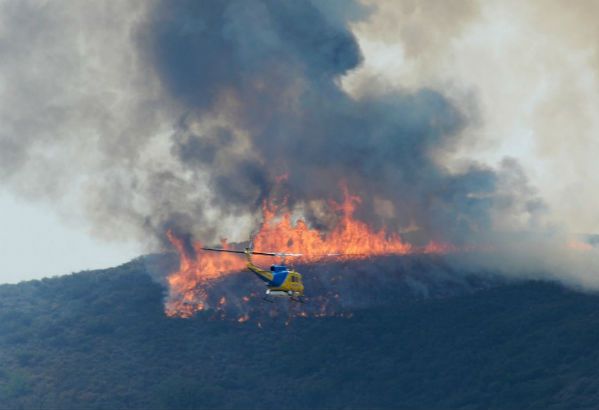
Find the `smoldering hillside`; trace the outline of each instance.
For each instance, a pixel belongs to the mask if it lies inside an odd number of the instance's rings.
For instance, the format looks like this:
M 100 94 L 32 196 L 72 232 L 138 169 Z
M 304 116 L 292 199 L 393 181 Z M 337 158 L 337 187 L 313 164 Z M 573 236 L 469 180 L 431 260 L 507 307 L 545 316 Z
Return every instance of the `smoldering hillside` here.
M 218 278 L 203 281 L 199 278 L 194 290 L 182 293 L 169 291 L 168 274 L 178 269 L 178 254 L 157 254 L 143 258 L 145 268 L 157 282 L 161 283 L 165 290 L 165 311 L 170 315 L 187 317 L 197 315 L 233 320 L 261 320 L 275 316 L 288 320 L 304 316 L 343 316 L 371 308 L 381 308 L 398 309 L 407 304 L 419 301 L 465 295 L 482 290 L 515 282 L 493 271 L 466 270 L 454 261 L 460 256 L 418 254 L 399 256 L 394 255 L 347 261 L 322 261 L 310 264 L 301 264 L 293 267 L 303 274 L 305 289 L 305 303 L 283 299 L 264 298 L 266 289 L 263 282 L 248 271 L 228 274 Z M 202 312 L 197 311 L 200 302 Z

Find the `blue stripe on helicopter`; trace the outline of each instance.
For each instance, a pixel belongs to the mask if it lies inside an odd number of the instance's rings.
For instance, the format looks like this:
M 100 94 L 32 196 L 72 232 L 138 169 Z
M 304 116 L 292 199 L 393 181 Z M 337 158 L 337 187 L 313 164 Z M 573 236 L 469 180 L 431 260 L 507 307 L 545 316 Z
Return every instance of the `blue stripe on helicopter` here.
M 289 272 L 287 269 L 283 270 L 276 270 L 276 268 L 273 272 L 273 279 L 267 284 L 270 286 L 278 287 L 282 285 L 286 278 Z

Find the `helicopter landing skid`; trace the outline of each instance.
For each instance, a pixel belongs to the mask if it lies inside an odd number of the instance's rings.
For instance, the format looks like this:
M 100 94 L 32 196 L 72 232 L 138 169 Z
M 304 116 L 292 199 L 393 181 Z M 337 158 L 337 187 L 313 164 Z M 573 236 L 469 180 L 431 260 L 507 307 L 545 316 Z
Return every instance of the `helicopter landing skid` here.
M 294 302 L 303 304 L 306 303 L 305 299 L 302 297 L 295 297 L 291 296 L 290 295 L 289 300 Z M 269 295 L 267 294 L 261 299 L 264 300 L 266 302 L 273 303 L 276 301 L 268 297 Z

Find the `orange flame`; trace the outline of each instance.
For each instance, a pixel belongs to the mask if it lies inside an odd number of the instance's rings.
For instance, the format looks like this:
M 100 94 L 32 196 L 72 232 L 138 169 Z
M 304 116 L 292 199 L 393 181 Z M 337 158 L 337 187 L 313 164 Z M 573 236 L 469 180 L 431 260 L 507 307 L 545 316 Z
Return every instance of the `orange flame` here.
M 360 197 L 350 195 L 344 188 L 345 198 L 343 204 L 330 203 L 331 207 L 342 214 L 339 223 L 326 235 L 315 229 L 309 228 L 306 222 L 301 219 L 294 224 L 289 213 L 285 213 L 277 222 L 278 209 L 271 204 L 265 203 L 263 207 L 263 223 L 259 232 L 255 238 L 255 248 L 261 250 L 274 250 L 287 253 L 302 253 L 308 255 L 300 257 L 299 262 L 311 262 L 318 259 L 327 254 L 349 254 L 346 258 L 356 258 L 388 254 L 406 254 L 412 252 L 412 246 L 404 241 L 396 234 L 388 234 L 382 229 L 376 233 L 366 224 L 353 218 L 356 203 L 360 203 Z
M 257 250 L 308 254 L 293 261 L 306 264 L 321 259 L 323 254 L 348 254 L 343 259 L 358 259 L 378 255 L 395 254 L 402 255 L 415 252 L 426 253 L 446 253 L 454 250 L 453 246 L 431 242 L 426 247 L 417 249 L 402 240 L 398 234 L 389 234 L 383 229 L 374 232 L 366 223 L 354 219 L 353 215 L 360 198 L 352 195 L 344 187 L 344 201 L 340 204 L 330 202 L 330 207 L 340 215 L 339 222 L 326 234 L 308 226 L 304 220 L 300 219 L 293 223 L 290 212 L 279 215 L 278 208 L 271 203 L 264 203 L 263 208 L 263 222 L 254 240 L 254 245 Z M 207 308 L 207 289 L 211 281 L 232 273 L 243 271 L 245 267 L 244 258 L 237 254 L 205 252 L 201 250 L 202 245 L 198 242 L 193 244 L 194 256 L 185 247 L 183 241 L 169 231 L 167 235 L 179 253 L 180 259 L 179 269 L 168 277 L 170 296 L 166 306 L 166 313 L 170 316 L 190 317 L 196 312 Z M 212 308 L 219 310 L 226 303 L 223 297 L 220 302 Z M 227 249 L 227 242 L 223 240 L 222 247 Z

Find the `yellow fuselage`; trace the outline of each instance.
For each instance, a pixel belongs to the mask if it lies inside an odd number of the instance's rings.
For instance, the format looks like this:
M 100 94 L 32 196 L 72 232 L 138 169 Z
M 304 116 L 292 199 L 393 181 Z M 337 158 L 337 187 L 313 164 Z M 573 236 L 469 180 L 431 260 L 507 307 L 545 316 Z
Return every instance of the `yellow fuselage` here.
M 251 260 L 251 253 L 246 251 L 247 263 L 247 268 L 254 273 L 261 279 L 266 282 L 268 288 L 269 294 L 278 295 L 286 294 L 289 296 L 303 296 L 304 288 L 302 280 L 302 276 L 299 272 L 289 269 L 282 265 L 275 265 L 269 270 L 262 269 L 253 264 Z

